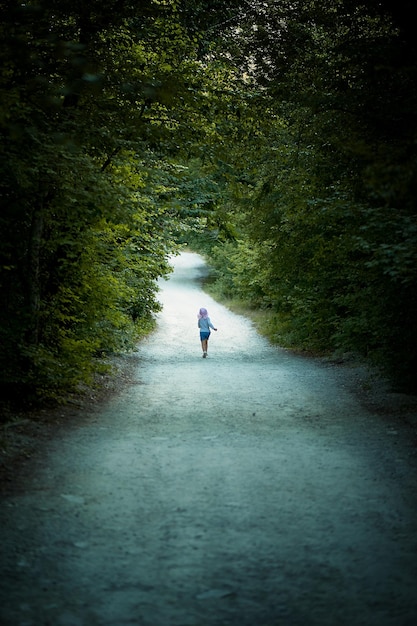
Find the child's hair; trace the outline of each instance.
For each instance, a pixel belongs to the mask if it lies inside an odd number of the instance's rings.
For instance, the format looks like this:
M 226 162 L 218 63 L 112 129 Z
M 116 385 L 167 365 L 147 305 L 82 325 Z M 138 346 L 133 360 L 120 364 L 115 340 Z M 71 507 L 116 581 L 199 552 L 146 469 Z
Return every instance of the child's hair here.
M 208 313 L 207 309 L 203 308 L 200 308 L 198 315 L 198 319 L 204 319 L 208 317 Z

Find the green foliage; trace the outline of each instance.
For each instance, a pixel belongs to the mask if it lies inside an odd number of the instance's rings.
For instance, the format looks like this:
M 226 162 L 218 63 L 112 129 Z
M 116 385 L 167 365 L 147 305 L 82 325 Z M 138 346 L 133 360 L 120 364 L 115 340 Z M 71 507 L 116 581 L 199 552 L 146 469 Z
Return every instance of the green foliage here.
M 404 19 L 398 22 L 398 13 L 386 3 L 357 3 L 343 0 L 339 2 L 275 3 L 252 4 L 252 17 L 258 28 L 245 23 L 229 49 L 246 71 L 245 81 L 248 94 L 234 100 L 240 112 L 239 121 L 229 119 L 228 135 L 217 165 L 228 191 L 224 210 L 239 232 L 224 248 L 210 246 L 219 291 L 229 297 L 238 297 L 270 312 L 269 336 L 282 344 L 317 351 L 355 352 L 364 356 L 387 370 L 396 384 L 410 390 L 417 388 L 416 270 L 417 266 L 415 181 L 416 177 L 417 80 L 415 43 Z M 246 60 L 238 50 L 247 50 Z
M 92 377 L 100 356 L 131 348 L 153 325 L 154 313 L 159 310 L 156 279 L 170 271 L 167 259 L 175 249 L 174 234 L 179 228 L 178 207 L 175 198 L 179 182 L 171 162 L 183 138 L 191 145 L 196 142 L 189 116 L 202 123 L 196 107 L 199 69 L 197 62 L 198 34 L 189 12 L 179 13 L 177 2 L 149 0 L 133 6 L 130 2 L 88 3 L 44 0 L 22 4 L 7 2 L 0 20 L 1 93 L 0 120 L 0 190 L 3 204 L 0 219 L 0 283 L 3 303 L 0 313 L 2 394 L 31 398 L 57 397 Z
M 416 215 L 417 51 L 410 23 L 392 2 L 316 1 L 193 2 L 186 0 L 93 3 L 44 0 L 2 3 L 0 25 L 0 195 L 0 285 L 2 296 L 0 319 L 2 390 L 38 398 L 55 397 L 92 377 L 101 356 L 128 349 L 151 327 L 158 307 L 156 279 L 170 271 L 166 261 L 179 243 L 188 242 L 212 259 L 217 291 L 224 297 L 237 297 L 269 317 L 268 333 L 277 342 L 310 350 L 360 353 L 380 364 L 410 388 L 416 385 L 417 357 L 416 298 L 417 236 Z

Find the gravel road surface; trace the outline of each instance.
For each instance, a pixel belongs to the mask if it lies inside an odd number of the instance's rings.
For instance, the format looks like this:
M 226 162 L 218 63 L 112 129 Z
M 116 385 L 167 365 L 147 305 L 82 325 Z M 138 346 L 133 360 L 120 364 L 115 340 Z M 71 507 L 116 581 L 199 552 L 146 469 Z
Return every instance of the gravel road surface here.
M 412 428 L 362 405 L 349 372 L 328 362 L 306 358 L 269 345 L 246 318 L 230 312 L 201 291 L 199 278 L 205 271 L 201 257 L 193 253 L 183 253 L 174 260 L 175 272 L 168 281 L 162 281 L 160 299 L 164 306 L 156 331 L 138 346 L 132 383 L 45 444 L 39 454 L 28 463 L 24 488 L 12 490 L 1 499 L 0 624 L 7 626 L 413 626 L 417 625 L 417 460 Z M 204 305 L 218 331 L 210 336 L 208 359 L 202 359 L 196 313 Z

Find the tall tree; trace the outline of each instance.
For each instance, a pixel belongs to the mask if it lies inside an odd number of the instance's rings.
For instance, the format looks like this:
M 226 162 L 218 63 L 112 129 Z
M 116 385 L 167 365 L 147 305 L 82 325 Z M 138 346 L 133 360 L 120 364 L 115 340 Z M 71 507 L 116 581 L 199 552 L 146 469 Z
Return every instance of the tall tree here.
M 254 107 L 252 117 L 258 120 L 246 145 L 249 158 L 234 139 L 224 152 L 224 159 L 234 171 L 233 202 L 246 216 L 234 218 L 241 228 L 233 264 L 222 264 L 222 249 L 216 249 L 220 264 L 232 270 L 227 285 L 273 310 L 277 337 L 307 348 L 334 349 L 363 353 L 385 367 L 396 380 L 408 388 L 416 388 L 417 329 L 416 324 L 416 169 L 417 77 L 414 40 L 410 39 L 407 16 L 393 3 L 347 1 L 311 2 L 251 2 L 246 21 L 228 42 L 234 61 L 252 80 L 253 87 L 263 93 L 264 115 Z M 249 273 L 242 270 L 249 251 L 251 261 Z
M 0 280 L 3 299 L 0 321 L 2 346 L 1 363 L 3 388 L 18 387 L 39 396 L 59 394 L 64 386 L 72 386 L 91 372 L 94 356 L 133 342 L 136 330 L 148 324 L 157 306 L 155 277 L 168 271 L 167 258 L 173 246 L 171 233 L 174 214 L 171 201 L 156 178 L 162 159 L 170 159 L 187 142 L 194 143 L 197 130 L 189 120 L 193 118 L 198 127 L 199 55 L 206 50 L 220 16 L 204 3 L 150 0 L 100 3 L 62 0 L 34 0 L 23 3 L 9 1 L 1 5 L 0 36 L 2 104 L 0 108 L 2 213 L 0 218 L 1 256 Z M 235 2 L 227 2 L 224 10 L 232 12 Z

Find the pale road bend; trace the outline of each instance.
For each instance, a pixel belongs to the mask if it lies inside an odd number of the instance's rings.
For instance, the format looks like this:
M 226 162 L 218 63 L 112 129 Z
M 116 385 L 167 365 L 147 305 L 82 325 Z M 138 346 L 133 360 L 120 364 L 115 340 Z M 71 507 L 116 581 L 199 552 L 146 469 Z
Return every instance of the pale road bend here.
M 156 331 L 139 345 L 133 383 L 47 444 L 33 462 L 24 488 L 1 499 L 1 554 L 0 623 L 4 626 L 246 626 L 414 626 L 417 622 L 417 510 L 415 449 L 407 430 L 363 407 L 343 370 L 327 362 L 298 356 L 268 344 L 245 318 L 232 313 L 201 291 L 199 279 L 205 267 L 200 256 L 185 252 L 174 260 L 175 272 L 168 281 L 161 281 L 160 299 L 164 306 Z M 205 305 L 218 331 L 210 337 L 208 359 L 202 359 L 196 312 Z

